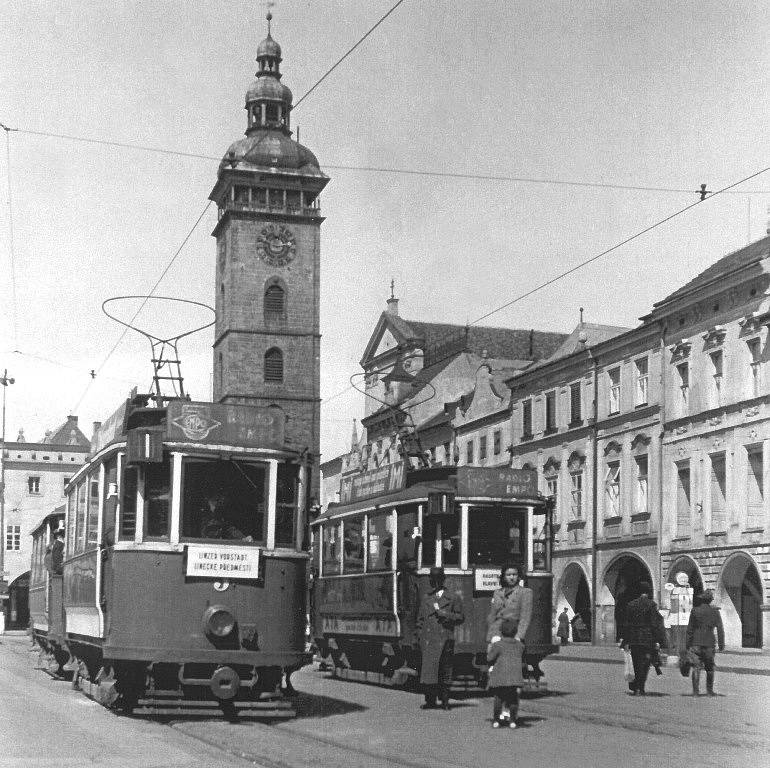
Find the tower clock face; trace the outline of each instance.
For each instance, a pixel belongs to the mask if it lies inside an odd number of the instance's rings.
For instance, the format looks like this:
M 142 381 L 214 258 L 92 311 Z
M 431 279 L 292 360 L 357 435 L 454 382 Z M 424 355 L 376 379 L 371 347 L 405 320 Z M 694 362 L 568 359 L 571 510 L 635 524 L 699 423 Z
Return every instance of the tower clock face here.
M 287 227 L 279 225 L 269 224 L 262 228 L 257 237 L 257 253 L 262 260 L 273 266 L 283 266 L 287 264 L 295 257 L 296 249 L 295 236 Z

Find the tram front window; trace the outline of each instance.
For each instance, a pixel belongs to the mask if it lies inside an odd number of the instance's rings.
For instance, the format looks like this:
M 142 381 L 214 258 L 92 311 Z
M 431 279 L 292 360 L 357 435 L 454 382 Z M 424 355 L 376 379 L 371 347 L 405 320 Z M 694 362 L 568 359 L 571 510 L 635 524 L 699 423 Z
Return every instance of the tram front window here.
M 423 544 L 422 567 L 426 568 L 436 564 L 436 549 L 437 545 L 440 552 L 440 563 L 442 567 L 460 567 L 460 526 L 459 515 L 454 515 L 446 515 L 426 516 L 423 527 L 422 546 Z
M 184 538 L 246 541 L 263 543 L 266 501 L 266 473 L 262 466 L 231 460 L 190 460 L 184 462 L 183 471 L 182 517 L 182 534 Z
M 473 506 L 469 512 L 468 545 L 469 565 L 501 565 L 505 563 L 526 563 L 525 511 L 521 510 L 496 507 L 478 508 Z

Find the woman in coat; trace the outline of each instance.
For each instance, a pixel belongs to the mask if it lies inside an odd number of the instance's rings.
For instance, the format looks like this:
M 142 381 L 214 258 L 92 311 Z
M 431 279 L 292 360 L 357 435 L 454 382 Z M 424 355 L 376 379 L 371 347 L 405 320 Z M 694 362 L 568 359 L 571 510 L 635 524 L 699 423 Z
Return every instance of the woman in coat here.
M 420 682 L 424 686 L 425 708 L 436 708 L 437 694 L 441 701 L 443 709 L 449 709 L 449 688 L 453 677 L 454 628 L 465 620 L 461 597 L 458 593 L 450 594 L 444 589 L 445 576 L 443 568 L 432 567 L 429 576 L 431 589 L 422 600 L 417 621 L 417 629 L 422 655 Z
M 515 639 L 523 643 L 531 620 L 533 597 L 532 590 L 519 584 L 524 575 L 523 567 L 516 565 L 506 565 L 501 569 L 500 580 L 501 588 L 495 591 L 493 595 L 487 620 L 488 629 L 486 638 L 489 645 L 501 639 L 501 625 L 503 620 L 507 618 L 512 620 L 516 626 Z

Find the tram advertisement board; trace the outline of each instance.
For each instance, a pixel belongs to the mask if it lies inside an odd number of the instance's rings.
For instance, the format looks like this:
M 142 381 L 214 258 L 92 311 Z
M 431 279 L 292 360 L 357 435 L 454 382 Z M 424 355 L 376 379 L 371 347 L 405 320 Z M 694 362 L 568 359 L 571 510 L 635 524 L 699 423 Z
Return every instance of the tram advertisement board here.
M 397 626 L 395 617 L 376 617 L 364 618 L 326 616 L 322 617 L 322 630 L 324 633 L 387 636 L 395 636 L 397 632 Z
M 340 503 L 344 504 L 371 498 L 401 490 L 405 485 L 406 474 L 405 469 L 405 463 L 401 461 L 373 470 L 342 479 L 340 493 Z
M 389 613 L 394 611 L 393 599 L 393 574 L 368 574 L 362 577 L 353 579 L 341 578 L 320 579 L 317 583 L 318 592 L 316 598 L 317 609 L 323 616 L 334 615 L 356 616 Z
M 476 568 L 474 571 L 474 591 L 479 592 L 495 592 L 500 586 L 500 568 Z
M 282 448 L 284 444 L 285 415 L 280 408 L 229 404 L 177 401 L 171 401 L 167 407 L 167 424 L 168 440 L 186 440 L 202 443 L 234 445 L 247 447 Z
M 465 497 L 486 497 L 501 498 L 510 497 L 533 498 L 538 497 L 537 472 L 533 470 L 515 469 L 504 467 L 477 467 L 463 466 L 457 468 L 457 495 Z
M 247 579 L 254 580 L 259 578 L 259 549 L 255 547 L 246 547 L 197 544 L 189 544 L 187 549 L 186 576 L 233 580 L 234 579 Z

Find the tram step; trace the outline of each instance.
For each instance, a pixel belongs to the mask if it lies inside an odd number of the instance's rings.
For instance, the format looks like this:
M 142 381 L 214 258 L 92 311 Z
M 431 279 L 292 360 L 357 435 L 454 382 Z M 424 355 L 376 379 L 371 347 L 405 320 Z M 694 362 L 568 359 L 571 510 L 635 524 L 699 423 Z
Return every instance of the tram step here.
M 133 709 L 132 714 L 138 716 L 160 716 L 213 717 L 229 715 L 231 712 L 241 718 L 245 717 L 270 718 L 293 718 L 296 713 L 291 702 L 278 698 L 254 701 L 237 701 L 223 707 L 218 701 L 181 699 L 174 697 L 141 698 Z

